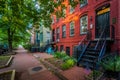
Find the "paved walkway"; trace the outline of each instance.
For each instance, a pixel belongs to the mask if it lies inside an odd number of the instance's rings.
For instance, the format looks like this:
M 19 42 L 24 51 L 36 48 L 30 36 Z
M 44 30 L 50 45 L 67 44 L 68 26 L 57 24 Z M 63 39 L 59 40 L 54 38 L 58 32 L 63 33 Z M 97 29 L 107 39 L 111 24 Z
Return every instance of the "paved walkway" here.
M 14 57 L 13 61 L 10 67 L 6 68 L 0 69 L 0 73 L 8 70 L 12 70 L 15 69 L 16 71 L 19 75 L 18 74 L 19 79 L 16 80 L 59 80 L 59 79 L 44 67 L 40 62 L 40 61 L 37 60 L 31 53 L 27 53 L 27 51 L 23 49 L 19 49 L 18 51 L 17 49 L 17 53 L 18 54 L 14 55 Z M 41 67 L 42 65 L 43 70 L 37 71 L 33 71 L 32 68 L 40 66 Z M 47 56 L 46 54 L 43 56 L 47 58 L 48 56 L 49 58 L 49 55 Z M 44 54 L 44 53 L 40 53 L 43 54 Z
M 17 52 L 16 56 L 15 54 L 14 57 L 14 58 L 12 63 L 10 67 L 6 68 L 0 69 L 0 73 L 8 70 L 12 70 L 15 69 L 17 74 L 15 75 L 17 75 L 17 79 L 15 80 L 59 80 L 58 77 L 57 77 L 52 73 L 45 68 L 44 65 L 41 64 L 40 61 L 39 62 L 36 58 L 40 59 L 39 58 L 45 59 L 46 58 L 51 58 L 52 56 L 53 55 L 49 55 L 45 53 L 29 53 L 25 50 L 21 48 L 15 52 Z M 65 71 L 62 71 L 61 74 L 63 74 L 67 79 L 72 80 L 86 80 L 84 79 L 84 75 L 85 75 L 89 72 L 84 69 L 79 67 L 74 67 L 70 69 Z M 35 67 L 39 67 L 38 66 L 42 67 L 42 70 L 38 71 L 35 71 L 31 70 Z
M 69 80 L 85 80 L 85 75 L 87 75 L 92 71 L 88 70 L 84 69 L 85 68 L 75 66 L 75 67 L 72 68 L 64 71 L 60 71 L 63 76 L 64 76 Z M 49 57 L 49 58 L 53 56 L 46 54 L 44 54 L 44 55 L 40 53 L 37 53 L 33 55 L 36 56 L 38 58 L 44 58 L 42 59 L 47 58 Z

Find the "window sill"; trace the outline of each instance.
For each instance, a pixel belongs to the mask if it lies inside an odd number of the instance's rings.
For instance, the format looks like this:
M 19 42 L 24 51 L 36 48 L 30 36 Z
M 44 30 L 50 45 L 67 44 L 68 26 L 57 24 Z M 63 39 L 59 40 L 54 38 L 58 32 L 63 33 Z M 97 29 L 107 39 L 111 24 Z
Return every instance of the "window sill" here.
M 65 38 L 67 37 L 63 37 L 61 38 Z
M 74 37 L 74 35 L 70 35 L 70 37 Z
M 86 35 L 88 33 L 80 33 L 80 35 Z

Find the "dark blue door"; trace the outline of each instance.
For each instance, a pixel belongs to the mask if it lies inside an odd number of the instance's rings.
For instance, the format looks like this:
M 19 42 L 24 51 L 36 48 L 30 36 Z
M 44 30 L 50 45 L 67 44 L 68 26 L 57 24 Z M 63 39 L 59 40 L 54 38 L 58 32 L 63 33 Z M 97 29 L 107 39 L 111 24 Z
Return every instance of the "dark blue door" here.
M 96 22 L 95 35 L 96 39 L 97 37 L 98 39 L 101 34 L 103 30 L 103 29 L 107 29 L 105 30 L 106 34 L 106 37 L 109 38 L 110 36 L 110 12 L 105 12 L 107 13 L 101 14 L 96 16 Z

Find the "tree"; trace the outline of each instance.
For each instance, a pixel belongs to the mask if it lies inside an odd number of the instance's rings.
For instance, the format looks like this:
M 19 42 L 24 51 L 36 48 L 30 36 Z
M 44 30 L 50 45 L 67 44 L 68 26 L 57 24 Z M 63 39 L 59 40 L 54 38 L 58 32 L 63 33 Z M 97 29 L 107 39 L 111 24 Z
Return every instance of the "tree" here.
M 19 43 L 28 40 L 28 37 L 25 37 L 29 35 L 27 31 L 29 29 L 28 25 L 31 24 L 34 26 L 37 23 L 41 23 L 46 27 L 50 27 L 52 21 L 51 18 L 51 14 L 54 13 L 59 17 L 64 15 L 63 14 L 62 11 L 59 10 L 58 7 L 61 6 L 61 10 L 62 9 L 66 8 L 64 4 L 61 3 L 65 0 L 58 0 L 58 2 L 57 2 L 53 0 L 0 0 L 0 29 L 3 31 L 4 29 L 4 32 L 0 32 L 2 33 L 2 36 L 0 36 L 0 39 L 5 40 L 7 43 L 8 41 L 10 51 L 12 51 L 13 44 Z M 73 6 L 74 6 L 79 2 L 76 0 L 69 0 L 69 4 Z M 6 35 L 3 38 L 3 34 Z M 7 35 L 4 34 L 5 33 L 7 33 Z M 40 25 L 38 24 L 37 25 Z
M 27 33 L 26 29 L 27 31 L 27 26 L 29 22 L 30 18 L 29 16 L 26 16 L 27 10 L 23 4 L 24 4 L 26 3 L 22 1 L 24 0 L 17 0 L 19 1 L 15 0 L 1 0 L 0 3 L 0 16 L 1 14 L 0 21 L 0 28 L 6 32 L 7 34 L 7 38 L 9 46 L 10 51 L 12 51 L 13 43 L 14 41 L 14 43 L 16 42 L 20 43 L 18 42 L 21 41 L 23 39 L 24 39 L 26 33 Z

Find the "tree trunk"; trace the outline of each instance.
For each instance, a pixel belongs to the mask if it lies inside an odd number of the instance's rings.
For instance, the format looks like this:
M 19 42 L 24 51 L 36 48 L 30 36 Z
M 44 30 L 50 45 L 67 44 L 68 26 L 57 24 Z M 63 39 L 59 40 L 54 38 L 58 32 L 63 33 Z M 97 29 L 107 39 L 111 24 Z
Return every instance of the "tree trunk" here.
M 9 48 L 9 52 L 12 52 L 12 39 L 10 27 L 7 32 L 8 34 L 8 40 Z

